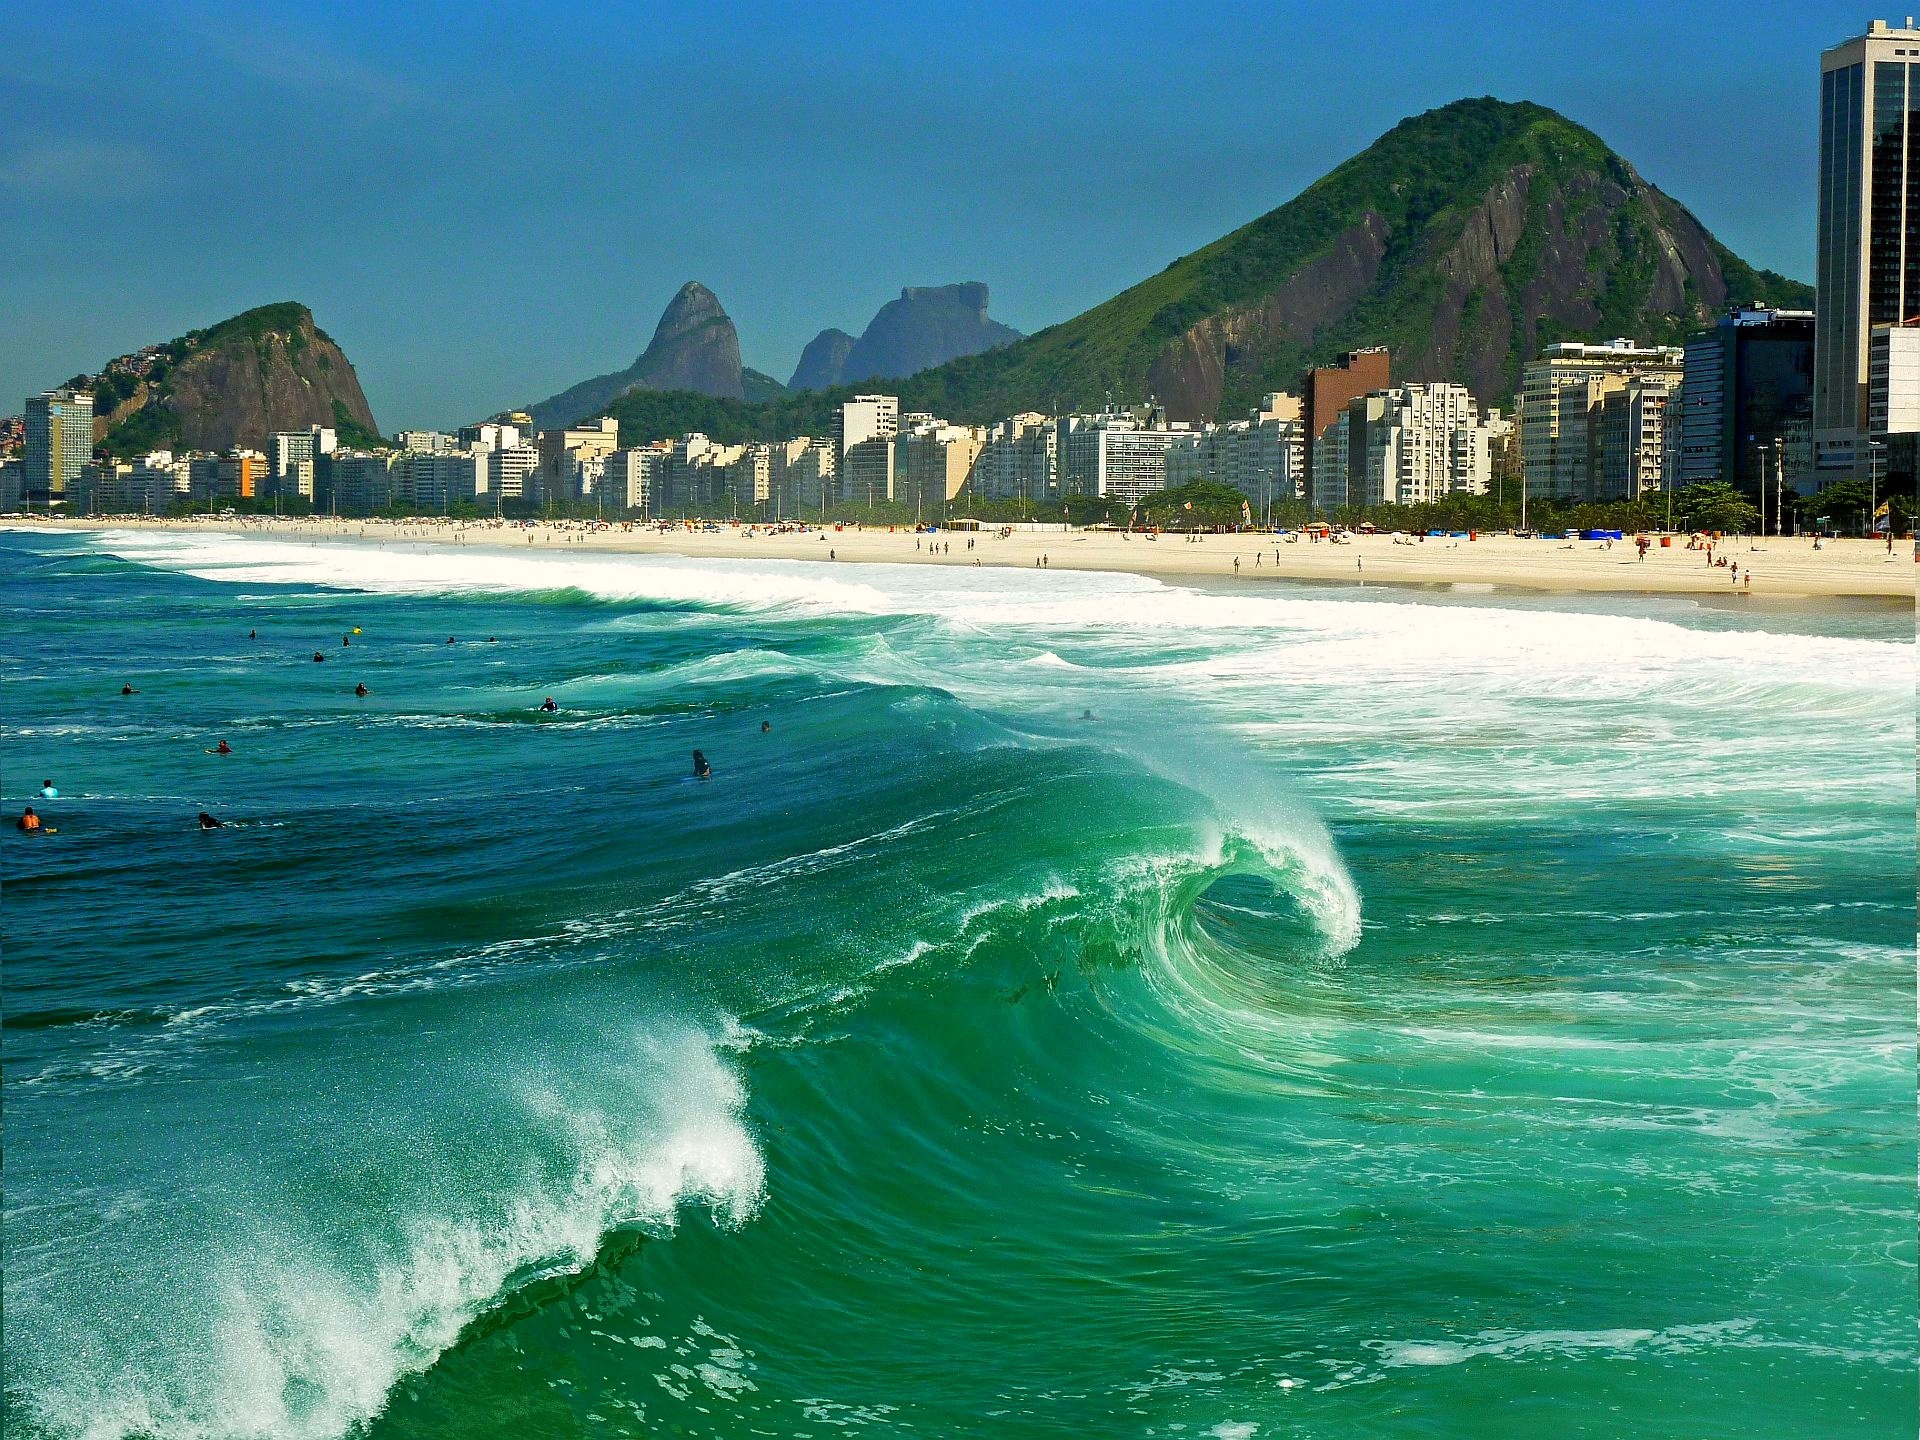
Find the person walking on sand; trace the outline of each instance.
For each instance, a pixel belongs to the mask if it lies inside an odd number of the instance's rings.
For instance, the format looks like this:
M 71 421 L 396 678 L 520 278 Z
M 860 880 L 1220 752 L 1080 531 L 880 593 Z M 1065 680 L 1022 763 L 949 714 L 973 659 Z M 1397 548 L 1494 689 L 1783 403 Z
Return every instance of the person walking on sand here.
M 1240 560 L 1238 556 L 1234 556 L 1232 562 L 1233 573 L 1238 576 L 1240 569 Z

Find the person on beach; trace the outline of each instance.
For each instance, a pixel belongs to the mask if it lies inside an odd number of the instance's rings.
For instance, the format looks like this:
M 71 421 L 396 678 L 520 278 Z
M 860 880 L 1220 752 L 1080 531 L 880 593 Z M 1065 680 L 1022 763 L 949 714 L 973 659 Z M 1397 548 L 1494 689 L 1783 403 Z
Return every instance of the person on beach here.
M 141 693 L 128 683 L 123 685 L 121 692 L 121 696 L 132 696 Z
M 32 806 L 26 806 L 16 823 L 16 828 L 23 833 L 36 833 L 42 831 L 42 823 Z
M 547 696 L 540 707 L 541 711 L 548 713 L 556 713 L 559 708 L 556 701 L 553 696 Z
M 358 697 L 366 697 L 369 693 L 368 687 L 362 682 L 356 684 L 354 694 Z
M 693 752 L 693 773 L 695 778 L 703 780 L 711 778 L 712 769 L 702 752 L 696 748 Z
M 203 811 L 198 814 L 198 824 L 200 829 L 204 831 L 224 827 L 225 822 L 213 817 L 210 813 Z

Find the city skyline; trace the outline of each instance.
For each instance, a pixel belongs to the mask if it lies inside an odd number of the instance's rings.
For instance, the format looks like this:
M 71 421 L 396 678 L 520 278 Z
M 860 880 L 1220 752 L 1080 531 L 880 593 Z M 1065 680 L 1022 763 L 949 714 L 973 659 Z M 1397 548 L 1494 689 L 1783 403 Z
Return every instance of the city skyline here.
M 1737 77 L 1694 74 L 1688 42 L 1719 43 L 1711 22 L 1627 5 L 1604 17 L 1522 23 L 1519 10 L 1473 10 L 1483 45 L 1468 55 L 1437 33 L 1398 37 L 1390 55 L 1354 52 L 1336 29 L 1301 31 L 1300 16 L 1210 11 L 1169 36 L 1150 16 L 1110 18 L 1097 54 L 1065 44 L 1096 17 L 1068 13 L 1042 22 L 985 10 L 936 37 L 898 23 L 821 22 L 796 39 L 794 20 L 743 14 L 720 76 L 698 66 L 722 37 L 688 17 L 594 10 L 572 27 L 461 17 L 438 28 L 349 6 L 325 22 L 248 18 L 206 5 L 138 37 L 146 64 L 129 65 L 131 12 L 110 13 L 79 50 L 56 55 L 28 34 L 11 47 L 24 103 L 0 125 L 0 196 L 13 210 L 0 286 L 10 340 L 0 351 L 0 389 L 34 393 L 128 351 L 270 300 L 301 298 L 353 356 L 384 426 L 451 425 L 549 392 L 638 352 L 666 294 L 693 275 L 714 286 L 739 324 L 746 363 L 784 378 L 807 339 L 830 324 L 853 329 L 902 286 L 984 278 L 1005 321 L 1030 332 L 1067 318 L 1284 201 L 1405 115 L 1472 93 L 1534 99 L 1595 130 L 1748 260 L 1811 279 L 1818 77 L 1807 56 L 1865 27 L 1869 14 L 1837 6 L 1781 7 Z M 198 93 L 147 106 L 140 99 L 182 64 L 236 81 Z M 636 76 L 633 106 L 580 107 L 579 94 L 610 102 L 614 72 Z M 1650 57 L 1625 38 L 1657 23 L 1670 42 Z M 1201 91 L 1178 84 L 1183 59 L 1208 77 Z M 1012 56 L 992 42 L 1011 28 L 1024 38 Z M 1688 97 L 1685 127 L 1658 99 Z M 103 97 L 89 67 L 114 75 L 118 89 Z M 1634 53 L 1632 74 L 1602 53 Z M 437 103 L 447 125 L 420 123 Z

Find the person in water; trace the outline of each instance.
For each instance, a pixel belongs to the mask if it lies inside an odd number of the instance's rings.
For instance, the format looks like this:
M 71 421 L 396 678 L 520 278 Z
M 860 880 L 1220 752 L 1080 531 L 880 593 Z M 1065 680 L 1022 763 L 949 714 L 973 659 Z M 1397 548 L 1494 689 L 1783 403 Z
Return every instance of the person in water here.
M 123 685 L 122 691 L 120 692 L 122 696 L 129 696 L 141 693 L 129 683 Z
M 711 778 L 712 772 L 711 767 L 701 751 L 697 749 L 693 751 L 693 772 L 695 777 L 702 780 Z
M 221 755 L 228 755 L 233 752 L 228 742 L 223 737 L 217 744 L 214 753 Z
M 351 635 L 343 635 L 342 642 L 342 646 L 345 647 L 350 646 L 351 642 Z
M 356 684 L 354 693 L 358 697 L 366 697 L 369 693 L 368 687 L 363 682 Z
M 44 779 L 39 794 L 44 798 L 52 799 L 58 797 L 58 791 L 51 779 Z
M 558 711 L 559 707 L 553 697 L 548 696 L 539 708 L 544 712 L 550 713 L 554 713 Z
M 313 662 L 318 663 L 323 663 L 326 658 L 323 653 L 319 651 L 314 651 L 312 658 Z
M 204 831 L 224 827 L 224 822 L 212 816 L 207 812 L 203 811 L 199 813 L 198 820 L 199 827 Z
M 456 644 L 456 638 L 450 635 L 445 643 L 450 646 Z
M 761 733 L 768 733 L 771 729 L 771 725 L 770 721 L 763 720 L 761 727 Z
M 257 640 L 257 630 L 251 629 L 250 630 L 247 638 L 250 640 Z
M 24 833 L 36 833 L 42 830 L 42 823 L 32 806 L 26 806 L 16 823 L 17 829 Z

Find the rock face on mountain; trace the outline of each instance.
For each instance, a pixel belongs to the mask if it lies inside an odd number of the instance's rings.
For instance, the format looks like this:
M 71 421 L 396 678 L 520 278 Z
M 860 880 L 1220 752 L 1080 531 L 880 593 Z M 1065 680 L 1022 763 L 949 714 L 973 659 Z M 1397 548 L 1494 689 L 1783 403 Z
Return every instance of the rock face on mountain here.
M 682 390 L 728 399 L 743 399 L 745 394 L 737 331 L 713 292 L 698 281 L 684 283 L 665 310 L 645 351 L 626 369 L 595 377 L 528 407 L 538 428 L 562 427 L 599 414 L 618 396 L 629 389 Z
M 840 330 L 825 330 L 808 345 L 790 384 L 791 389 L 824 389 L 836 385 L 902 377 L 1021 339 L 1021 333 L 988 317 L 988 287 L 979 281 L 942 286 L 904 288 L 899 298 L 882 307 L 857 341 Z
M 96 403 L 96 439 L 115 454 L 129 455 L 157 448 L 222 450 L 237 446 L 264 449 L 272 432 L 324 425 L 345 431 L 348 441 L 377 438 L 377 427 L 353 367 L 340 347 L 316 326 L 306 305 L 287 301 L 250 310 L 214 326 L 111 362 L 95 377 L 75 377 L 92 387 Z
M 1811 287 L 1747 265 L 1715 240 L 1683 206 L 1654 187 L 1591 132 L 1538 105 L 1474 98 L 1410 118 L 1287 203 L 1080 316 L 1010 345 L 943 365 L 899 385 L 903 407 L 930 408 L 955 419 L 982 421 L 1055 399 L 1064 405 L 1095 406 L 1106 396 L 1156 396 L 1174 419 L 1201 420 L 1242 410 L 1266 390 L 1294 388 L 1302 367 L 1364 344 L 1391 346 L 1395 380 L 1460 379 L 1486 404 L 1511 400 L 1523 362 L 1556 340 L 1626 338 L 1672 344 L 1734 301 L 1811 306 Z
M 835 327 L 820 332 L 804 349 L 788 385 L 789 390 L 825 390 L 840 383 L 847 357 L 857 342 L 855 337 Z

